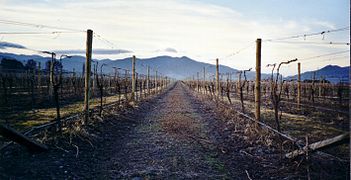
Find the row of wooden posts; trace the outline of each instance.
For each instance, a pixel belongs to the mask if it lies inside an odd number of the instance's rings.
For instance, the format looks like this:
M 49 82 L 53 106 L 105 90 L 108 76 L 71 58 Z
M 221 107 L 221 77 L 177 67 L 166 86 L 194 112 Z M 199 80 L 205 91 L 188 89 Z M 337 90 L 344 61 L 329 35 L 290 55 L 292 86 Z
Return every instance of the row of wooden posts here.
M 91 67 L 92 46 L 93 38 L 93 31 L 89 29 L 87 31 L 86 51 L 86 55 L 85 70 L 84 69 L 85 75 L 85 79 L 84 100 L 84 123 L 87 123 L 89 119 L 89 105 L 90 87 Z M 131 98 L 132 102 L 136 100 L 136 58 L 134 55 L 132 58 L 132 71 L 131 76 L 132 80 L 131 84 L 132 84 Z M 148 65 L 147 69 L 146 86 L 148 94 L 150 94 L 150 68 Z M 155 84 L 156 92 L 158 89 L 158 81 L 160 78 L 156 69 L 155 72 Z M 162 80 L 166 81 L 163 83 L 161 83 L 165 85 L 169 84 L 171 79 L 167 77 L 162 77 Z
M 255 88 L 255 103 L 254 101 L 255 107 L 255 113 L 256 127 L 258 126 L 258 122 L 260 122 L 261 118 L 261 50 L 262 40 L 257 38 L 256 43 L 256 64 L 255 71 L 256 69 Z M 301 63 L 298 63 L 298 76 L 297 83 L 298 81 L 297 94 L 297 101 L 298 107 L 300 107 L 301 101 Z M 215 87 L 216 95 L 220 96 L 220 88 L 219 67 L 219 59 L 216 59 L 216 68 L 215 79 L 216 79 L 215 83 Z M 203 72 L 204 72 L 203 76 L 204 83 L 206 80 L 206 73 L 205 68 L 204 66 Z M 199 80 L 199 73 L 197 73 L 197 77 Z

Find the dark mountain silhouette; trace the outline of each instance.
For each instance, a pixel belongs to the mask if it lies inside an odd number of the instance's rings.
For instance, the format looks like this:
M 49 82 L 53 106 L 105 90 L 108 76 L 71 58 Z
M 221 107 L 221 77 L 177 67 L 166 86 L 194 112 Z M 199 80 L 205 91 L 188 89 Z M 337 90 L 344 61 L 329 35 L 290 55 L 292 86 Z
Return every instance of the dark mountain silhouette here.
M 205 78 L 214 78 L 213 75 L 215 72 L 215 65 L 196 61 L 185 56 L 181 57 L 159 56 L 155 57 L 142 59 L 137 58 L 136 67 L 137 72 L 141 74 L 146 74 L 147 65 L 152 68 L 150 73 L 154 74 L 154 70 L 157 69 L 158 73 L 175 78 L 180 79 L 196 77 L 196 72 L 200 72 L 199 74 L 200 78 L 203 78 L 203 69 L 205 66 L 207 74 Z M 313 73 L 316 72 L 316 79 L 322 79 L 324 78 L 334 83 L 342 81 L 348 81 L 349 77 L 350 67 L 342 67 L 334 65 L 328 65 L 321 69 L 314 71 L 309 71 L 301 74 L 302 80 L 313 79 Z M 93 60 L 95 64 L 98 61 L 99 67 L 104 63 L 103 72 L 107 74 L 111 72 L 111 75 L 114 71 L 113 67 L 116 67 L 131 70 L 131 58 L 112 60 L 111 59 Z M 4 58 L 16 59 L 24 64 L 31 59 L 41 63 L 41 68 L 44 68 L 47 61 L 51 60 L 51 57 L 45 57 L 37 55 L 20 55 L 9 53 L 0 53 L 0 60 Z M 64 70 L 69 71 L 82 72 L 83 66 L 85 62 L 85 56 L 73 56 L 70 58 L 66 58 L 62 59 L 62 62 Z M 224 65 L 220 65 L 220 71 L 222 74 L 229 73 L 233 73 L 232 79 L 236 79 L 238 70 Z M 248 72 L 247 75 L 248 79 L 255 79 L 255 72 Z M 262 74 L 262 80 L 271 77 L 267 74 Z M 286 77 L 286 79 L 297 79 L 297 75 Z
M 349 82 L 350 66 L 342 67 L 335 65 L 328 65 L 316 71 L 308 71 L 301 74 L 301 79 L 304 80 L 312 80 L 315 72 L 315 78 L 316 80 L 325 79 L 331 82 L 336 83 L 341 82 L 339 81 L 345 82 Z M 297 79 L 297 75 L 293 75 L 295 76 L 290 76 L 286 78 L 288 79 Z
M 179 79 L 182 79 L 195 76 L 196 79 L 196 72 L 200 72 L 199 74 L 200 78 L 203 78 L 203 69 L 205 66 L 207 75 L 206 78 L 215 78 L 212 76 L 215 72 L 215 65 L 196 61 L 185 56 L 181 57 L 159 56 L 157 57 L 141 59 L 137 59 L 136 64 L 136 69 L 138 73 L 145 74 L 147 73 L 147 66 L 152 67 L 151 72 L 153 75 L 157 68 L 158 73 L 171 77 Z M 96 60 L 92 60 L 99 63 L 99 67 L 103 64 L 105 64 L 103 68 L 103 73 L 113 73 L 114 71 L 113 67 L 116 67 L 126 69 L 131 69 L 131 58 L 121 59 L 114 60 L 108 59 Z M 62 62 L 64 70 L 69 71 L 82 72 L 83 66 L 85 62 L 85 57 L 81 56 L 73 56 L 70 58 L 66 58 L 62 59 Z M 22 62 L 24 65 L 28 60 L 33 59 L 37 62 L 41 62 L 41 67 L 44 68 L 45 63 L 51 59 L 51 57 L 44 57 L 37 55 L 20 55 L 8 53 L 0 53 L 0 59 L 5 58 L 12 58 Z M 236 80 L 238 70 L 224 65 L 220 65 L 220 71 L 222 74 L 229 73 L 233 73 L 232 78 Z M 247 75 L 248 79 L 252 79 L 256 76 L 254 72 L 248 72 Z M 265 77 L 268 75 L 264 74 L 261 76 Z

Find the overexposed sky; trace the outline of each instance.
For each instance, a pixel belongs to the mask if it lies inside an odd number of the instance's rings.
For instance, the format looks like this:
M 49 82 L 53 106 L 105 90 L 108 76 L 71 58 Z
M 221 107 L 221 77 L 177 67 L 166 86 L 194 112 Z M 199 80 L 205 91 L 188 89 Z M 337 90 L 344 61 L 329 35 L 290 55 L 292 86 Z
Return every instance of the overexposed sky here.
M 78 0 L 74 1 L 66 0 L 61 1 L 57 0 L 0 0 L 0 38 L 0 42 L 9 42 L 19 44 L 31 49 L 42 50 L 77 52 L 85 49 L 85 41 L 86 35 L 82 33 L 69 33 L 30 35 L 8 34 L 1 34 L 5 32 L 50 32 L 59 30 L 28 26 L 1 23 L 1 20 L 13 21 L 62 27 L 82 30 L 91 29 L 101 37 L 95 36 L 93 42 L 93 48 L 107 53 L 95 53 L 92 58 L 122 58 L 135 55 L 141 58 L 161 55 L 180 56 L 186 56 L 202 62 L 214 63 L 216 58 L 220 58 L 220 63 L 238 69 L 255 68 L 255 38 L 269 39 L 331 30 L 349 26 L 349 1 L 345 0 L 295 1 L 261 0 L 246 1 L 212 0 L 199 1 L 195 0 L 111 0 L 104 1 L 94 0 Z M 296 58 L 303 58 L 347 50 L 349 50 L 349 46 L 342 44 L 323 44 L 330 42 L 346 43 L 350 40 L 349 30 L 310 37 L 287 40 L 287 43 L 269 42 L 264 41 L 262 45 L 262 71 L 267 73 L 271 70 L 263 66 L 269 63 L 273 63 Z M 349 52 L 347 53 L 309 60 L 301 60 L 303 71 L 312 70 L 331 64 L 346 66 L 350 64 Z M 283 75 L 296 74 L 296 63 L 282 68 Z M 13 49 L 0 49 L 1 52 L 11 52 Z M 237 55 L 230 55 L 241 50 Z

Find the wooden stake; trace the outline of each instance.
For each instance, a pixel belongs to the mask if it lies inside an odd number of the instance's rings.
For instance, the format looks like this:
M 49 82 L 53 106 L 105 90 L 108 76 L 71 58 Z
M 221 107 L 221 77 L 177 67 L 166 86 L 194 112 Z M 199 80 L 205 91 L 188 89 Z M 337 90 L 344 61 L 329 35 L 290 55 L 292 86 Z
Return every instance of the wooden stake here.
M 256 42 L 256 74 L 255 91 L 255 118 L 257 122 L 256 121 L 256 127 L 258 127 L 258 123 L 260 120 L 260 111 L 261 93 L 261 56 L 261 39 L 257 39 Z
M 96 81 L 96 79 L 97 69 L 96 64 L 93 64 L 93 73 L 94 75 L 92 77 L 92 81 L 91 96 L 93 97 L 95 97 Z M 92 103 L 94 103 L 94 98 L 92 99 Z
M 220 90 L 219 81 L 219 61 L 217 57 L 216 62 L 216 92 L 217 98 L 220 94 Z
M 147 76 L 146 83 L 147 93 L 149 96 L 150 92 L 150 86 L 149 88 L 150 81 L 149 83 L 150 79 L 150 68 L 151 67 L 147 66 Z
M 197 72 L 197 90 L 199 93 L 199 86 L 200 88 L 199 79 L 199 72 Z
M 125 83 L 124 81 L 124 86 L 125 94 L 124 92 L 126 103 L 128 100 L 128 91 L 129 89 L 127 85 L 128 79 L 128 70 L 125 70 L 125 75 L 124 79 Z
M 54 61 L 55 55 L 54 53 L 51 53 L 52 59 L 51 58 L 49 77 L 49 97 L 51 102 L 53 95 L 53 89 L 54 73 L 54 67 L 55 59 Z
M 300 108 L 301 98 L 301 63 L 298 63 L 298 84 L 297 91 L 298 89 L 297 96 L 297 100 L 298 108 Z
M 158 86 L 157 83 L 157 69 L 155 72 L 155 94 L 157 94 L 158 87 L 156 86 Z
M 0 124 L 0 133 L 3 137 L 18 143 L 23 146 L 27 147 L 30 152 L 40 152 L 47 151 L 48 149 L 48 147 L 35 141 L 30 139 L 24 135 L 9 127 Z
M 305 152 L 311 153 L 315 151 L 326 149 L 332 147 L 333 147 L 346 143 L 348 143 L 350 139 L 350 135 L 349 133 L 346 133 L 327 139 L 310 144 L 308 144 L 302 149 L 297 150 L 290 152 L 286 154 L 285 155 L 286 158 L 294 158 L 297 156 L 302 155 L 307 153 Z
M 203 88 L 205 88 L 206 84 L 206 70 L 204 66 L 203 68 Z M 205 93 L 206 93 L 206 92 L 205 91 Z
M 135 69 L 135 63 L 136 59 L 134 55 L 132 58 L 132 87 L 131 100 L 134 101 L 135 101 L 135 97 L 136 85 L 136 79 L 135 74 L 136 76 Z
M 40 94 L 41 90 L 40 92 L 41 86 L 41 64 L 39 61 L 38 66 L 38 85 L 37 83 L 39 92 Z
M 92 30 L 88 29 L 87 32 L 86 50 L 86 54 L 85 71 L 85 87 L 84 104 L 85 122 L 86 123 L 88 123 L 89 117 L 89 108 L 90 84 L 91 64 L 92 50 L 93 32 Z

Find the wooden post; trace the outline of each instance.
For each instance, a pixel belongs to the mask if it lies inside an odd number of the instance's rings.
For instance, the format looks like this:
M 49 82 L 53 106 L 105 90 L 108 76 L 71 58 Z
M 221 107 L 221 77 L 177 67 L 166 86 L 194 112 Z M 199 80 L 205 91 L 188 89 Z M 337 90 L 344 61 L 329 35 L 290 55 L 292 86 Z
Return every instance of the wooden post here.
M 297 91 L 298 89 L 297 96 L 297 100 L 298 108 L 300 108 L 301 98 L 301 64 L 299 61 L 298 66 L 298 84 Z
M 199 72 L 197 72 L 197 90 L 199 93 L 199 86 L 200 88 L 199 79 Z
M 322 77 L 320 77 L 320 80 L 318 86 L 319 90 L 318 88 L 318 93 L 319 99 L 322 95 L 322 80 L 323 82 Z
M 97 70 L 98 66 L 97 68 L 95 62 L 93 65 L 93 69 L 92 84 L 91 93 L 91 97 L 93 97 L 92 100 L 93 105 L 94 103 L 95 92 L 96 86 L 96 78 Z
M 158 90 L 157 85 L 157 69 L 155 72 L 155 94 L 157 94 L 157 88 Z
M 219 84 L 219 61 L 217 57 L 216 62 L 216 92 L 217 98 L 220 94 L 220 90 L 219 87 L 220 89 Z
M 147 66 L 147 76 L 146 83 L 147 93 L 149 96 L 150 92 L 150 85 L 149 87 L 150 81 L 149 83 L 150 79 L 150 68 L 151 67 Z
M 0 124 L 0 133 L 3 137 L 18 143 L 19 144 L 24 146 L 27 147 L 30 152 L 40 152 L 47 151 L 48 149 L 48 147 L 35 141 L 30 139 L 23 134 L 22 134 L 11 128 Z
M 141 100 L 140 99 L 139 93 L 141 92 L 138 93 L 138 87 L 140 83 L 139 82 L 140 78 L 138 73 L 135 73 L 135 100 L 137 101 Z
M 86 55 L 85 70 L 85 87 L 84 104 L 85 122 L 86 123 L 88 123 L 89 117 L 89 105 L 90 87 L 91 65 L 92 49 L 93 31 L 89 29 L 87 31 L 86 51 Z
M 54 63 L 55 54 L 53 53 L 51 53 L 52 58 L 51 61 L 50 65 L 49 80 L 49 95 L 50 101 L 52 101 L 53 93 L 53 89 L 54 73 L 54 65 L 55 61 Z
M 41 64 L 39 61 L 38 66 L 38 84 L 37 84 L 39 92 L 40 94 L 41 84 Z
M 203 88 L 206 89 L 205 87 L 206 85 L 206 70 L 204 66 L 203 69 Z M 206 90 L 205 93 L 207 93 Z
M 256 74 L 255 91 L 255 117 L 256 121 L 260 121 L 260 111 L 261 93 L 261 56 L 261 39 L 257 39 L 256 42 Z M 256 122 L 256 127 L 258 127 L 258 123 Z
M 135 69 L 135 63 L 136 59 L 134 55 L 132 58 L 132 87 L 131 100 L 134 101 L 135 101 L 135 96 L 136 84 Z
M 124 94 L 125 102 L 129 101 L 128 100 L 128 94 L 127 96 L 128 90 L 127 86 L 128 78 L 128 73 L 127 75 L 128 71 L 126 70 L 123 71 L 125 72 L 124 79 Z

